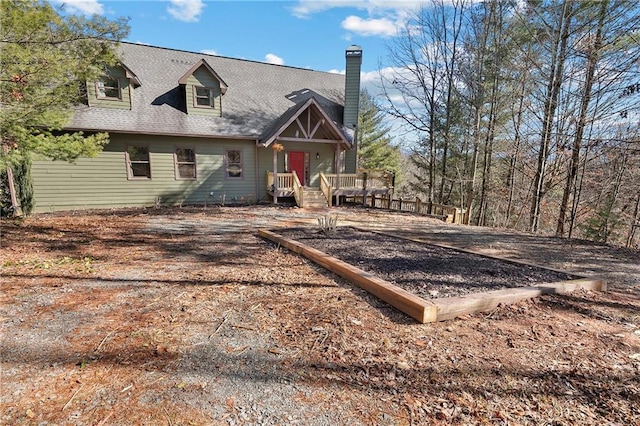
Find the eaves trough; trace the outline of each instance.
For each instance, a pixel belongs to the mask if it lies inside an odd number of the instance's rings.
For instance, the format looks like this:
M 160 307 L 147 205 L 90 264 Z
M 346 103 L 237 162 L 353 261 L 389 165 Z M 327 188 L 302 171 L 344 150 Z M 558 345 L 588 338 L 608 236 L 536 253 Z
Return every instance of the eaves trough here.
M 596 291 L 606 291 L 607 287 L 606 281 L 596 277 L 590 277 L 546 267 L 527 262 L 488 255 L 473 251 L 413 238 L 408 238 L 377 231 L 368 231 L 425 244 L 428 244 L 497 260 L 540 268 L 569 274 L 578 278 L 570 280 L 469 294 L 463 296 L 431 299 L 424 299 L 372 274 L 325 253 L 294 240 L 282 236 L 271 230 L 262 229 L 258 231 L 260 236 L 307 258 L 328 270 L 350 281 L 421 323 L 427 323 L 448 320 L 465 315 L 493 310 L 500 305 L 507 305 L 538 297 L 544 294 L 561 294 L 570 293 L 580 289 Z

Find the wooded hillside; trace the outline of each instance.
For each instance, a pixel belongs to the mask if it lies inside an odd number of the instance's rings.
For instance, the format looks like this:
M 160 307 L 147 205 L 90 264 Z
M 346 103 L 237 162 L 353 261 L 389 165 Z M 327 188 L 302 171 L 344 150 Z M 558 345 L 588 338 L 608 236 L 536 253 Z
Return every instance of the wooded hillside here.
M 631 246 L 639 245 L 640 161 L 640 12 L 635 1 L 489 1 L 481 3 L 433 0 L 407 19 L 402 35 L 390 46 L 387 67 L 381 72 L 387 111 L 407 129 L 406 141 L 399 141 L 410 154 L 413 167 L 409 179 L 414 192 L 432 202 L 469 208 L 471 224 L 506 227 Z

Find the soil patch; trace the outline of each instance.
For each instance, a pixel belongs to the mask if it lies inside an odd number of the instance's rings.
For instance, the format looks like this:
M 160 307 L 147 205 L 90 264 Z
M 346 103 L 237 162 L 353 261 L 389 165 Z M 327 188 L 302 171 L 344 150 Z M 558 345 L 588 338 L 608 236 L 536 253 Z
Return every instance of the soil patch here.
M 578 278 L 577 276 L 528 265 L 517 264 L 424 243 L 420 243 L 377 233 L 355 229 L 351 227 L 339 227 L 335 233 L 327 235 L 316 229 L 302 228 L 278 229 L 276 233 L 321 251 L 377 276 L 425 299 L 462 296 L 468 294 L 570 280 Z

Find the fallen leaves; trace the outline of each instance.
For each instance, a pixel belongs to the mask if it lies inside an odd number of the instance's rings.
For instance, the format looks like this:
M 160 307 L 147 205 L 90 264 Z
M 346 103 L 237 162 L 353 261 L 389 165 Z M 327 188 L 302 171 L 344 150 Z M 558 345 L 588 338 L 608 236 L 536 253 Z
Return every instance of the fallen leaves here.
M 248 397 L 269 405 L 269 412 L 298 412 L 320 420 L 337 405 L 344 407 L 343 420 L 352 424 L 604 424 L 632 424 L 640 422 L 639 399 L 640 344 L 636 293 L 576 294 L 570 297 L 544 296 L 539 302 L 495 310 L 489 315 L 474 315 L 445 324 L 417 325 L 362 291 L 285 250 L 276 250 L 250 233 L 209 233 L 221 219 L 230 223 L 241 218 L 240 210 L 159 215 L 76 215 L 27 219 L 21 228 L 3 229 L 2 268 L 9 279 L 2 283 L 3 312 L 0 327 L 12 344 L 3 373 L 3 386 L 12 396 L 12 406 L 0 399 L 1 422 L 12 424 L 37 422 L 99 424 L 195 424 L 244 422 L 240 415 L 253 413 Z M 391 223 L 386 214 L 357 212 L 362 224 Z M 192 223 L 188 233 L 160 234 L 163 226 Z M 221 409 L 230 417 L 203 417 Z M 549 254 L 558 258 L 566 254 L 549 247 Z M 403 215 L 399 220 L 403 226 L 414 218 Z M 287 402 L 282 390 L 294 389 Z

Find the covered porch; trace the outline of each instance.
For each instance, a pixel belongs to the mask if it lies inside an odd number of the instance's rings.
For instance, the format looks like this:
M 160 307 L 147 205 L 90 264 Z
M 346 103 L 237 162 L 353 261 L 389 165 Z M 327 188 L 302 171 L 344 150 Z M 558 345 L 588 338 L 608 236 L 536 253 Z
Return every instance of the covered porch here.
M 291 100 L 303 98 L 282 116 L 277 124 L 262 138 L 258 145 L 262 173 L 266 173 L 265 180 L 267 193 L 277 204 L 280 197 L 294 198 L 297 205 L 303 207 L 326 207 L 333 204 L 333 198 L 348 194 L 352 191 L 367 189 L 367 174 L 355 173 L 355 129 L 348 129 L 338 126 L 339 117 L 331 115 L 340 111 L 325 99 L 307 90 L 290 95 Z M 269 166 L 264 162 L 271 156 Z
M 393 194 L 395 177 L 392 172 L 381 170 L 359 170 L 355 173 L 335 173 L 331 174 L 319 172 L 319 187 L 303 186 L 295 170 L 290 173 L 275 173 L 275 179 L 273 171 L 267 171 L 266 181 L 268 193 L 273 196 L 275 201 L 279 197 L 293 197 L 299 207 L 329 207 L 339 204 L 341 197 L 391 196 Z

